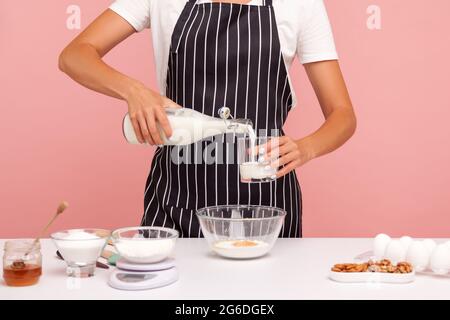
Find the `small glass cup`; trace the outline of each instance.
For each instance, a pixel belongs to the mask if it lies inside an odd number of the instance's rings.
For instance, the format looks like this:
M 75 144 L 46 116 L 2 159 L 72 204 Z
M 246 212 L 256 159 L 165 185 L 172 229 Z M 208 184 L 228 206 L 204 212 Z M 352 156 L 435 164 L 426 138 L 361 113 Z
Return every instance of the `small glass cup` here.
M 255 138 L 247 136 L 245 137 L 239 137 L 237 141 L 238 145 L 238 159 L 241 182 L 246 183 L 270 182 L 276 180 L 276 175 L 278 168 L 271 167 L 271 161 L 276 160 L 278 156 L 272 153 L 269 160 L 266 155 L 267 147 L 269 147 L 273 137 L 270 136 L 256 137 Z M 278 149 L 274 148 L 272 149 L 276 151 Z
M 22 240 L 14 240 L 6 241 L 4 246 L 3 265 L 3 275 L 6 285 L 11 286 L 29 286 L 37 283 L 42 273 L 42 259 L 40 242 L 34 243 L 34 240 L 28 239 Z

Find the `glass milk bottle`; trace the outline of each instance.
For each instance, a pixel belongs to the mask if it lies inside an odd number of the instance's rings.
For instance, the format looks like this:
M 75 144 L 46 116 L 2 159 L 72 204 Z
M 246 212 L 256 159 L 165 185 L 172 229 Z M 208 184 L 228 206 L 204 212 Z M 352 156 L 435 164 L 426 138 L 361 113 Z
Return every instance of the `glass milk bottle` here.
M 160 126 L 158 129 L 165 145 L 188 145 L 212 136 L 227 133 L 234 133 L 247 134 L 253 131 L 251 120 L 241 119 L 237 120 L 233 119 L 228 119 L 229 115 L 229 108 L 222 108 L 219 112 L 221 118 L 217 118 L 205 115 L 190 108 L 167 108 L 165 110 L 173 133 L 171 137 L 167 138 Z M 126 115 L 123 121 L 123 132 L 127 141 L 132 144 L 139 144 L 128 113 Z

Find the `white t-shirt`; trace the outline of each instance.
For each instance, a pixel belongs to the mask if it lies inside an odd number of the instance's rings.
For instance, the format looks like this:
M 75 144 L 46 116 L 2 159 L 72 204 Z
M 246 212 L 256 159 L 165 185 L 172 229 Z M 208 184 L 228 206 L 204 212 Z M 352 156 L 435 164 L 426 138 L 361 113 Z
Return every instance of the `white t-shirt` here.
M 338 57 L 335 46 L 331 27 L 323 0 L 273 0 L 273 4 L 283 56 L 287 69 L 289 70 L 296 55 L 302 64 L 327 60 L 336 60 Z M 117 0 L 109 7 L 131 24 L 138 33 L 146 28 L 151 28 L 154 53 L 159 89 L 161 94 L 165 96 L 168 61 L 172 33 L 180 14 L 188 0 Z M 249 5 L 261 5 L 263 0 L 251 0 Z M 293 107 L 297 100 L 293 91 Z M 209 0 L 200 0 L 196 3 L 212 2 Z

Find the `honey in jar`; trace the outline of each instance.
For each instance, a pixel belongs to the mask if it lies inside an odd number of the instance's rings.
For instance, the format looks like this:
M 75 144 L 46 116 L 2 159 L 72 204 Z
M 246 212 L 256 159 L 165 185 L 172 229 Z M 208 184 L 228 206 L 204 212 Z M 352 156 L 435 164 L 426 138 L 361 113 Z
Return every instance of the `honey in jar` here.
M 33 240 L 12 240 L 6 242 L 4 247 L 3 266 L 3 277 L 7 286 L 29 286 L 37 283 L 42 273 L 42 258 L 40 250 L 40 243 L 36 243 L 33 245 Z

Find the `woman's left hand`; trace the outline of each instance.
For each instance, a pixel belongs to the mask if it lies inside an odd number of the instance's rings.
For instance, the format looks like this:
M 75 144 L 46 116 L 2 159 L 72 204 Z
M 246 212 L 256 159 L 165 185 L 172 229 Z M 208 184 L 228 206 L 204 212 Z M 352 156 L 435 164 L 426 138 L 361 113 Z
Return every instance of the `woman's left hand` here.
M 266 144 L 266 156 L 271 162 L 271 166 L 280 170 L 277 173 L 277 178 L 282 177 L 290 172 L 303 165 L 314 158 L 312 151 L 303 140 L 295 140 L 287 136 L 280 136 L 282 137 L 273 138 Z

